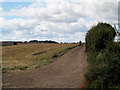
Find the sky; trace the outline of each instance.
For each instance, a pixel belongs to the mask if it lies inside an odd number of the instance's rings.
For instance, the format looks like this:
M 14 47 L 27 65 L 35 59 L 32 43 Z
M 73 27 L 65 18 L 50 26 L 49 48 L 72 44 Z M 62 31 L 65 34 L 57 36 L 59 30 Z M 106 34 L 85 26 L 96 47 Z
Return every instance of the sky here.
M 118 22 L 118 0 L 83 0 L 34 0 L 0 0 L 0 38 L 1 36 L 0 41 L 21 41 L 40 40 L 54 40 L 60 42 L 77 42 L 81 41 L 84 42 L 87 31 L 93 26 L 97 24 L 99 22 L 105 22 L 110 24 L 113 26 L 114 22 L 116 25 Z

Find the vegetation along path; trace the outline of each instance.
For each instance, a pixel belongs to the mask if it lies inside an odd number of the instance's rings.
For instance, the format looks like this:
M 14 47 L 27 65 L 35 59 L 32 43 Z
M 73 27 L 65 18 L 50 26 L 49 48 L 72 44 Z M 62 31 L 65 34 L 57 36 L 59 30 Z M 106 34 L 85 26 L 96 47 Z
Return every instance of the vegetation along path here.
M 85 71 L 87 70 L 88 66 L 86 59 L 85 47 L 81 46 L 74 48 L 65 53 L 65 54 L 52 63 L 47 65 L 44 65 L 39 68 L 33 70 L 29 70 L 25 72 L 20 72 L 22 73 L 7 75 L 9 74 L 3 74 L 3 87 L 14 87 L 12 88 L 18 87 L 35 88 L 68 88 L 78 88 L 82 87 L 80 86 L 83 82 L 84 76 Z

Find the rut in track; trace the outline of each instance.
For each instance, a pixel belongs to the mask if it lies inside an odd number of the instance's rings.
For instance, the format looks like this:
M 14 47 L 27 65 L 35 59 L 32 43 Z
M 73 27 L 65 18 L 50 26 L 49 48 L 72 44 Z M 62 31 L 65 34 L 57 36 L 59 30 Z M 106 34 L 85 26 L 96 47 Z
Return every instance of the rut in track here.
M 86 59 L 85 47 L 79 46 L 81 47 L 77 47 L 70 50 L 62 56 L 52 63 L 48 65 L 45 65 L 37 69 L 32 70 L 30 71 L 24 72 L 17 74 L 11 75 L 3 74 L 3 87 L 7 87 L 5 88 L 12 87 L 19 87 L 34 88 L 66 88 L 80 88 L 81 85 L 84 78 L 84 74 L 88 67 L 88 65 Z

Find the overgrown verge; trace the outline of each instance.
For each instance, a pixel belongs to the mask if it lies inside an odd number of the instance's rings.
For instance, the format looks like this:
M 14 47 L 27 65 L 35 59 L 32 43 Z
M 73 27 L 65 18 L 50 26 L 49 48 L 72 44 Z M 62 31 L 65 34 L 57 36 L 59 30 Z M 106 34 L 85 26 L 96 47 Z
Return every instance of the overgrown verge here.
M 87 33 L 86 40 L 87 48 L 86 46 L 87 56 L 87 60 L 90 64 L 90 68 L 86 74 L 85 75 L 85 79 L 90 81 L 89 85 L 88 83 L 86 87 L 87 88 L 120 88 L 120 47 L 119 43 L 114 42 L 113 40 L 115 36 L 115 34 L 114 30 L 109 24 L 103 23 L 99 23 L 99 24 L 91 28 L 89 32 Z M 93 39 L 93 37 L 96 37 L 96 39 Z M 107 36 L 104 35 L 106 34 Z M 89 37 L 91 38 L 88 38 Z M 88 41 L 89 40 L 91 41 Z
M 68 47 L 66 48 L 57 53 L 55 53 L 51 56 L 50 57 L 50 58 L 45 61 L 44 64 L 44 65 L 48 65 L 48 64 L 52 63 L 58 59 L 56 58 L 58 58 L 63 55 L 69 50 L 74 48 L 78 46 L 79 45 L 74 45 L 76 46 Z M 39 68 L 41 65 L 37 64 L 39 65 L 35 65 L 35 68 Z
M 58 53 L 53 53 L 55 54 L 51 57 L 54 58 L 61 56 L 69 50 L 74 48 L 78 46 L 71 46 L 73 47 L 69 47 L 65 49 Z
M 3 73 L 4 73 L 9 70 L 25 70 L 29 67 L 20 66 L 16 66 L 18 67 L 6 68 L 2 68 Z

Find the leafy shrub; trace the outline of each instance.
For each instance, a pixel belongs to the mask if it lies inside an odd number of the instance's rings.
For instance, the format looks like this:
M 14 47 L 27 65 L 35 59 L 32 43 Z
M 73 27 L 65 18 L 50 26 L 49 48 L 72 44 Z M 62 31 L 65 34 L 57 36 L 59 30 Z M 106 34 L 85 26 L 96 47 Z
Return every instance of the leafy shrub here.
M 94 88 L 98 87 L 96 88 L 104 88 L 108 87 L 106 88 L 118 87 L 120 84 L 120 71 L 119 73 L 120 69 L 120 48 L 117 43 L 111 42 L 103 52 L 104 53 L 100 53 L 96 58 L 96 61 L 94 64 L 91 64 L 95 67 L 91 67 L 91 68 L 87 73 L 85 76 L 86 79 L 89 80 L 90 80 L 91 84 L 90 83 L 88 87 Z M 96 64 L 96 62 L 98 62 L 100 63 L 98 63 Z M 103 63 L 103 64 L 101 63 L 102 61 Z
M 88 55 L 87 60 L 89 63 L 94 63 L 96 61 L 96 57 L 99 53 L 100 52 L 97 52 L 93 53 L 87 53 L 87 57 Z
M 86 45 L 87 57 L 88 55 L 87 60 L 90 64 L 91 67 L 85 75 L 86 80 L 90 80 L 91 83 L 87 85 L 89 86 L 86 87 L 93 88 L 120 88 L 120 44 L 115 42 L 113 42 L 113 40 L 115 36 L 115 32 L 112 27 L 108 24 L 104 23 L 99 23 L 98 25 L 91 28 L 90 31 L 88 31 L 86 38 Z
M 2 70 L 3 72 L 7 70 L 6 68 L 2 68 Z
M 113 41 L 114 38 L 116 34 L 114 30 L 110 24 L 104 23 L 98 23 L 97 25 L 92 27 L 88 32 L 85 39 L 86 39 L 86 51 L 90 51 L 94 52 L 99 51 L 105 48 L 106 48 L 106 44 L 109 42 Z

